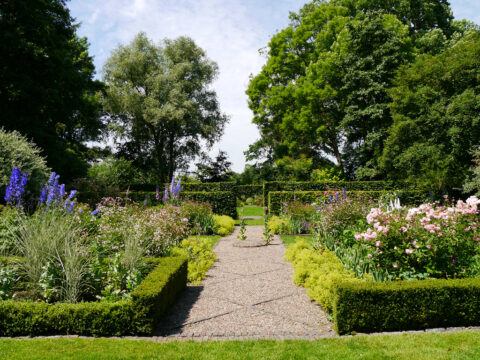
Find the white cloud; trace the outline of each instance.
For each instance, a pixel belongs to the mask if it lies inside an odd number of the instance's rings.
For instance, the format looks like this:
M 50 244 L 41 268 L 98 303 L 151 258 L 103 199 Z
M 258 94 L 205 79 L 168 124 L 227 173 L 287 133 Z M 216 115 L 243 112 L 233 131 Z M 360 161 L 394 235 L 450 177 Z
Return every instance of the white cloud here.
M 227 151 L 232 162 L 235 171 L 242 171 L 244 166 L 244 152 L 258 137 L 257 128 L 251 122 L 252 114 L 248 108 L 245 92 L 250 74 L 258 73 L 265 60 L 258 53 L 258 49 L 265 46 L 273 32 L 288 25 L 288 11 L 296 11 L 304 2 L 300 0 L 263 1 L 221 0 L 163 0 L 157 1 L 149 0 L 105 0 L 101 2 L 90 0 L 75 0 L 68 3 L 73 16 L 82 23 L 79 33 L 88 37 L 98 72 L 111 51 L 119 43 L 128 43 L 140 31 L 145 31 L 149 37 L 155 41 L 160 41 L 165 38 L 173 38 L 183 35 L 193 38 L 197 45 L 206 50 L 207 56 L 218 63 L 220 71 L 219 77 L 214 84 L 222 109 L 231 119 L 222 139 L 214 148 L 214 154 L 219 148 Z

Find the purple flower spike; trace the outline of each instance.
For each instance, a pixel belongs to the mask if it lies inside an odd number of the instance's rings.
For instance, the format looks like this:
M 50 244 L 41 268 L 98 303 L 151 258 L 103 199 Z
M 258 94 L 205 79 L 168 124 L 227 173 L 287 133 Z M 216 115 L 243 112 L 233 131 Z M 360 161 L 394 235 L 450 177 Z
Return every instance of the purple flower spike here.
M 68 199 L 71 200 L 73 199 L 77 192 L 77 190 L 72 190 L 69 195 Z
M 65 195 L 65 184 L 61 184 L 59 188 L 59 194 L 60 198 L 63 198 Z
M 336 202 L 338 202 L 338 196 L 339 198 L 338 193 L 335 194 Z
M 329 195 L 329 202 L 332 203 L 333 197 L 332 199 L 332 195 Z
M 344 188 L 342 189 L 343 193 L 343 197 L 346 198 L 346 189 Z
M 96 216 L 99 212 L 99 210 L 98 209 L 94 210 L 91 214 L 92 216 Z
M 52 185 L 56 177 L 56 173 L 54 172 L 52 172 L 48 181 L 49 184 Z
M 169 198 L 168 187 L 165 187 L 165 189 L 162 201 L 163 201 L 164 204 Z
M 46 200 L 47 196 L 47 190 L 46 186 L 42 188 L 42 190 L 39 201 L 40 201 L 41 204 L 44 204 Z
M 72 213 L 73 209 L 74 211 L 75 201 L 72 201 L 70 204 L 68 212 L 69 214 Z
M 178 195 L 180 193 L 181 189 L 181 179 L 180 177 L 175 188 L 176 195 Z
M 159 188 L 157 185 L 156 190 L 156 192 L 155 197 L 158 202 L 160 199 Z

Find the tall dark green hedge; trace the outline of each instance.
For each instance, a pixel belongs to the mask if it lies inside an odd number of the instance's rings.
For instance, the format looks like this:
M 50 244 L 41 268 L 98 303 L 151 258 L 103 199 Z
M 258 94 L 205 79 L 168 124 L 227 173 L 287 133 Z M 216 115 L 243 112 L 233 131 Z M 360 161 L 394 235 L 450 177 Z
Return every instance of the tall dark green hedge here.
M 316 203 L 318 204 L 329 201 L 329 195 L 325 195 L 323 191 L 271 191 L 268 196 L 268 208 L 270 214 L 278 215 L 281 211 L 284 203 L 287 203 L 295 200 L 304 203 Z M 402 205 L 415 205 L 424 202 L 426 195 L 423 191 L 405 191 L 396 191 Z M 361 196 L 374 199 L 378 199 L 386 191 L 347 191 L 346 194 L 349 197 L 357 197 Z M 339 198 L 343 196 L 342 191 L 337 191 Z M 336 195 L 331 195 L 334 200 Z
M 263 183 L 263 193 L 264 199 L 268 199 L 268 193 L 272 191 L 325 191 L 328 187 L 332 189 L 336 188 L 340 190 L 344 188 L 348 191 L 368 191 L 399 190 L 415 190 L 415 185 L 405 182 L 394 184 L 393 182 L 383 181 L 353 181 L 349 182 L 345 181 L 329 182 L 300 182 L 278 181 L 272 181 Z
M 447 327 L 476 326 L 480 325 L 480 279 L 460 279 L 456 280 L 430 280 L 385 282 L 362 282 L 338 283 L 336 291 L 333 314 L 336 331 L 340 334 L 345 334 L 353 332 L 369 332 L 415 330 L 430 328 Z
M 193 201 L 202 202 L 207 202 L 212 206 L 213 212 L 219 214 L 223 215 L 227 215 L 235 219 L 237 215 L 236 208 L 236 196 L 234 192 L 228 191 L 206 192 L 190 192 L 184 191 L 180 193 L 180 199 L 188 199 Z
M 174 301 L 182 290 L 186 287 L 187 279 L 187 259 L 179 258 L 161 258 L 148 260 L 157 265 L 153 270 L 131 294 L 131 299 L 114 302 L 88 302 L 72 304 L 64 303 L 49 304 L 41 302 L 34 302 L 0 301 L 0 336 L 32 336 L 58 334 L 73 334 L 95 336 L 113 336 L 150 334 L 158 323 L 165 311 Z

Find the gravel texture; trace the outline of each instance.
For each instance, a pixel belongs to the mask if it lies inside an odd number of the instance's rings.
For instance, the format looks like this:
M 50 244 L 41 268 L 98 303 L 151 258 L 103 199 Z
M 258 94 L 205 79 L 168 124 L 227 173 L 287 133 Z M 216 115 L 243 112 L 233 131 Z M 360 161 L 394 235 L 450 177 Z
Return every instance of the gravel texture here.
M 304 289 L 292 283 L 293 271 L 291 265 L 284 260 L 285 245 L 277 238 L 268 246 L 261 246 L 263 226 L 248 226 L 246 230 L 247 240 L 241 243 L 237 238 L 238 226 L 233 234 L 219 241 L 215 249 L 218 259 L 200 286 L 188 286 L 180 298 L 162 321 L 155 334 L 158 341 L 172 339 L 197 339 L 195 340 L 241 338 L 250 339 L 288 339 L 303 338 L 310 339 L 335 336 L 332 326 L 321 307 L 309 299 Z M 250 245 L 252 247 L 237 247 L 239 246 Z

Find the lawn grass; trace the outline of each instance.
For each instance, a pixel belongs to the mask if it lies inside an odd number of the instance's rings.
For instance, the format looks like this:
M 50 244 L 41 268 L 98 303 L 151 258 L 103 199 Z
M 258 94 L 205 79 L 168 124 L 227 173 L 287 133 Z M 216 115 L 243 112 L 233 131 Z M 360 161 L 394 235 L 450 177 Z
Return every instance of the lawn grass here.
M 248 206 L 250 207 L 237 207 L 237 214 L 240 216 L 264 216 L 264 208 L 260 206 L 256 206 L 252 207 Z M 243 214 L 241 214 L 241 210 L 243 209 Z
M 299 238 L 304 240 L 308 242 L 308 243 L 312 243 L 313 241 L 313 235 L 280 235 L 280 237 L 283 243 L 287 246 L 291 244 L 296 242 Z
M 260 219 L 246 219 L 245 222 L 247 226 L 250 225 L 264 225 L 264 219 L 262 218 Z M 240 225 L 240 220 L 238 219 L 234 221 L 236 225 Z
M 65 338 L 55 339 L 0 339 L 0 359 L 159 359 L 231 359 L 339 359 L 343 360 L 370 359 L 422 360 L 429 359 L 441 360 L 446 359 L 480 359 L 480 332 L 467 331 L 437 334 L 433 333 L 424 333 L 372 336 L 357 336 L 310 341 L 302 340 L 278 341 L 270 340 L 248 341 L 167 342 L 163 343 L 139 340 L 113 339 L 93 339 L 89 338 L 69 339 Z

